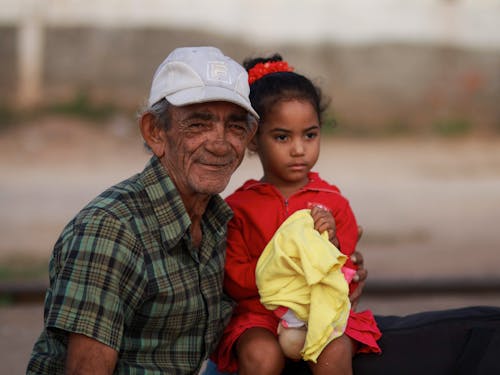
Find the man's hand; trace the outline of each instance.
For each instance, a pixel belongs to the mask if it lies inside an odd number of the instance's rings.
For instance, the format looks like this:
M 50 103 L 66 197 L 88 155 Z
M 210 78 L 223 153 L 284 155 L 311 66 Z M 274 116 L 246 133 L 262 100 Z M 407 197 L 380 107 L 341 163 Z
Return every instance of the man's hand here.
M 314 228 L 320 233 L 327 231 L 330 242 L 339 249 L 339 242 L 336 236 L 336 227 L 335 220 L 331 212 L 326 208 L 321 205 L 315 204 L 311 204 L 311 215 L 314 221 Z
M 358 283 L 358 286 L 350 296 L 351 305 L 353 310 L 355 311 L 359 303 L 360 298 L 368 275 L 368 271 L 364 268 L 364 259 L 362 255 L 359 251 L 355 251 L 351 256 L 351 259 L 355 265 L 356 264 L 358 268 L 352 282 Z M 361 237 L 364 229 L 360 226 L 358 226 L 358 242 Z

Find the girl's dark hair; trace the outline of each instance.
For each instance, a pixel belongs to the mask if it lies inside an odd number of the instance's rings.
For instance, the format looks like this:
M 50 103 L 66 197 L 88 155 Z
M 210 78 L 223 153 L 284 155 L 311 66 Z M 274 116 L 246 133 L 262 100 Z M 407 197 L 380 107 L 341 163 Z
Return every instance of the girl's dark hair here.
M 328 104 L 323 97 L 321 89 L 312 83 L 312 81 L 304 76 L 294 72 L 275 72 L 266 75 L 258 79 L 250 85 L 250 99 L 252 106 L 260 116 L 260 121 L 265 121 L 266 116 L 274 105 L 281 101 L 296 100 L 304 100 L 310 102 L 318 116 L 320 123 L 323 121 L 323 116 Z M 244 68 L 248 71 L 258 63 L 262 63 L 279 61 L 283 61 L 282 56 L 277 53 L 269 57 L 246 58 L 243 62 Z

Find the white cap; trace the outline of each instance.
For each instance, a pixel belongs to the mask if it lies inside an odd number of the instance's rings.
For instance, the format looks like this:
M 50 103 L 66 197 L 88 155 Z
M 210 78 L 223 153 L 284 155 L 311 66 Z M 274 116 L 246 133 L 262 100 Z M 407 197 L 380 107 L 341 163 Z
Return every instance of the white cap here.
M 148 102 L 149 106 L 164 98 L 173 105 L 178 106 L 215 101 L 227 101 L 241 106 L 257 118 L 260 118 L 251 105 L 249 98 L 248 74 L 242 66 L 215 47 L 186 47 L 173 50 L 157 69 L 154 75 Z

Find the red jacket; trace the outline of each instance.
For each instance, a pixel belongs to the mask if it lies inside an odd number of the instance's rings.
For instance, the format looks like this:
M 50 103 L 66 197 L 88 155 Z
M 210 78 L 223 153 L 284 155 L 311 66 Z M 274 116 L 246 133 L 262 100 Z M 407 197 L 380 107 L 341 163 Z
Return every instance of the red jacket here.
M 341 195 L 338 188 L 322 180 L 317 173 L 310 172 L 309 183 L 286 200 L 273 185 L 253 180 L 248 181 L 231 195 L 226 200 L 235 213 L 228 225 L 228 236 L 224 284 L 225 290 L 237 303 L 230 321 L 225 330 L 217 348 L 211 357 L 217 364 L 219 371 L 236 372 L 238 367 L 234 349 L 237 340 L 246 329 L 257 327 L 264 328 L 276 335 L 279 318 L 261 304 L 255 278 L 256 264 L 265 247 L 281 224 L 297 210 L 307 208 L 309 203 L 318 203 L 329 208 L 335 219 L 340 249 L 345 255 L 350 255 L 354 252 L 358 236 L 357 224 L 347 199 Z M 366 310 L 362 312 L 350 312 L 345 334 L 359 343 L 357 352 L 370 352 L 379 353 L 380 349 L 376 341 L 381 336 L 371 311 Z M 349 258 L 345 266 L 356 268 Z M 351 290 L 358 284 L 351 284 Z
M 321 179 L 317 173 L 309 172 L 309 183 L 286 200 L 273 185 L 254 180 L 250 180 L 225 199 L 234 211 L 234 217 L 229 223 L 224 287 L 228 295 L 239 303 L 237 310 L 243 309 L 258 312 L 265 312 L 265 308 L 260 303 L 255 277 L 256 264 L 263 250 L 278 228 L 291 214 L 300 209 L 308 208 L 308 203 L 318 203 L 329 208 L 334 216 L 341 252 L 349 256 L 354 252 L 358 236 L 357 222 L 346 198 L 342 196 L 338 188 Z M 349 259 L 346 263 L 347 267 L 355 268 L 354 264 Z

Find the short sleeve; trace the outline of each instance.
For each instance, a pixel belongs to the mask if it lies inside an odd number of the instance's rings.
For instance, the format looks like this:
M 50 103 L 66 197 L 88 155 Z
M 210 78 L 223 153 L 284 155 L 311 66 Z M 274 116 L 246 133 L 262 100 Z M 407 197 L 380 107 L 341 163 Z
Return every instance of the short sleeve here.
M 95 210 L 73 221 L 72 227 L 65 231 L 66 236 L 56 244 L 51 266 L 51 285 L 47 296 L 50 308 L 46 313 L 46 324 L 48 328 L 55 328 L 69 332 L 82 334 L 97 340 L 117 350 L 119 349 L 126 321 L 140 300 L 146 284 L 144 266 L 137 240 L 130 230 L 116 218 L 102 210 Z

